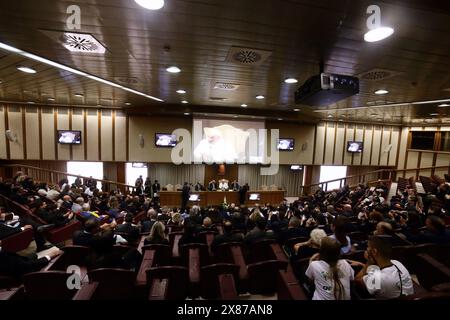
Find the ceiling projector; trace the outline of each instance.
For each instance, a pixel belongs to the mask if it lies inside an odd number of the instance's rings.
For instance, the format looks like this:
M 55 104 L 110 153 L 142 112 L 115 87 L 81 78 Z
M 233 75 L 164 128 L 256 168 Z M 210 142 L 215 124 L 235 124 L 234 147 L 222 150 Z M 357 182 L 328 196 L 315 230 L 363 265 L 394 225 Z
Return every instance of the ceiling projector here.
M 332 104 L 359 93 L 359 79 L 356 77 L 344 75 L 321 73 L 310 78 L 299 88 L 295 92 L 295 103 L 300 104 L 314 106 L 324 106 Z

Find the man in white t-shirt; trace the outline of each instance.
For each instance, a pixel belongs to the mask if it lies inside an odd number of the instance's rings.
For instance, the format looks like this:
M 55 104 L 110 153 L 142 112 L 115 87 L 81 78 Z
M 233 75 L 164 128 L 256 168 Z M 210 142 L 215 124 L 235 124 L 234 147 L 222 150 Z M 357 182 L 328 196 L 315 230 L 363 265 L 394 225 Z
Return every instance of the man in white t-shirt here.
M 408 295 L 414 294 L 413 284 L 412 279 L 408 271 L 401 262 L 391 259 L 392 244 L 388 236 L 379 235 L 370 237 L 368 243 L 368 247 L 365 255 L 367 262 L 356 277 L 356 280 L 362 284 L 366 288 L 369 293 L 377 299 L 393 299 Z

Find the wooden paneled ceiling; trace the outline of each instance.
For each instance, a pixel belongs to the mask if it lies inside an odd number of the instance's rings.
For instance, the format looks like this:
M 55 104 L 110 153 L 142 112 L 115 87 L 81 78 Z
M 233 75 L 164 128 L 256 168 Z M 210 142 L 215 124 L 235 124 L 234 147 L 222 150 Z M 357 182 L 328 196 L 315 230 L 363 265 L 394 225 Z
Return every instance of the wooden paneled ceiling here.
M 438 108 L 436 103 L 379 107 L 386 104 L 450 98 L 450 1 L 408 0 L 401 1 L 329 0 L 166 0 L 162 10 L 149 11 L 136 4 L 134 0 L 81 0 L 77 1 L 55 0 L 15 0 L 0 2 L 0 42 L 160 98 L 165 102 L 157 102 L 26 58 L 0 49 L 0 100 L 81 106 L 86 105 L 122 108 L 131 113 L 152 114 L 215 113 L 309 122 L 315 122 L 321 119 L 334 120 L 407 124 L 450 122 L 450 107 Z M 326 107 L 311 107 L 294 104 L 294 91 L 309 77 L 319 73 L 321 60 L 326 72 L 360 76 L 360 94 Z M 366 31 L 366 7 L 374 3 L 381 7 L 382 23 L 393 27 L 396 31 L 390 38 L 374 43 L 363 42 L 363 36 Z M 105 54 L 69 52 L 57 39 L 65 31 L 90 34 L 106 47 Z M 233 46 L 261 50 L 268 55 L 262 63 L 252 66 L 231 62 L 227 59 Z M 67 6 L 77 4 L 81 10 L 81 30 L 67 30 Z M 379 81 L 361 79 L 362 74 L 377 69 L 387 70 L 392 76 Z M 33 66 L 37 74 L 25 74 L 16 69 L 17 65 Z M 235 90 L 214 89 L 217 83 L 238 85 Z M 178 74 L 170 74 L 164 69 L 174 64 L 183 70 Z M 298 84 L 286 84 L 283 80 L 288 77 L 298 78 Z M 390 91 L 382 96 L 373 94 L 380 87 Z M 185 95 L 176 94 L 176 89 L 186 89 Z M 264 95 L 265 99 L 257 100 L 255 95 Z M 181 100 L 187 100 L 189 104 L 181 104 Z M 240 107 L 244 102 L 248 108 Z

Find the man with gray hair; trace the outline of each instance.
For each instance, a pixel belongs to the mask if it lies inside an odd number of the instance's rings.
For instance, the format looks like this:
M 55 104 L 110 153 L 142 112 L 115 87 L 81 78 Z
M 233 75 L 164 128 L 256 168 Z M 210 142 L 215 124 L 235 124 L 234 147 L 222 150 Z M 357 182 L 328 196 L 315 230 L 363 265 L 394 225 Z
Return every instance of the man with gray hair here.
M 84 204 L 84 199 L 81 197 L 77 197 L 70 210 L 76 214 L 77 214 L 81 213 L 82 209 L 82 205 Z
M 147 219 L 141 222 L 141 232 L 144 233 L 150 232 L 151 229 L 153 225 L 157 220 L 158 215 L 155 209 L 151 208 L 147 211 Z

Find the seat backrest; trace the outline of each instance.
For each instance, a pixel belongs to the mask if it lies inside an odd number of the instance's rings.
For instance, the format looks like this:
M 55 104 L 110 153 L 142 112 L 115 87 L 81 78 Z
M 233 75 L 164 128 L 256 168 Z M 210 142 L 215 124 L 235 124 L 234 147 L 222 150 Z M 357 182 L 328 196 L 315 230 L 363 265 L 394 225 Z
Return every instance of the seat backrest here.
M 250 246 L 246 248 L 247 256 L 247 261 L 251 263 L 257 262 L 261 261 L 274 259 L 271 248 L 270 247 L 271 244 L 275 243 L 275 239 L 263 239 L 251 244 Z
M 61 248 L 63 254 L 57 258 L 51 267 L 51 270 L 55 270 L 66 271 L 67 267 L 71 265 L 85 266 L 89 263 L 87 259 L 91 255 L 92 251 L 89 247 L 83 246 L 74 245 L 70 245 Z
M 163 266 L 159 267 L 155 267 L 151 268 L 146 271 L 147 277 L 147 284 L 151 286 L 154 279 L 168 279 L 168 287 L 167 299 L 172 300 L 177 300 L 186 299 L 188 292 L 188 270 L 186 267 L 178 266 Z M 150 287 L 150 291 L 152 288 Z
M 63 271 L 44 271 L 42 272 L 35 272 L 26 274 L 23 278 L 26 296 L 29 300 L 70 300 L 76 292 L 76 289 L 71 290 L 68 288 L 67 283 L 68 277 L 72 275 Z
M 239 280 L 239 266 L 234 264 L 222 263 L 218 263 L 207 266 L 201 267 L 201 273 L 200 277 L 201 281 L 201 296 L 206 299 L 216 299 L 220 294 L 219 275 L 228 274 L 232 275 L 236 284 Z
M 19 233 L 14 234 L 2 240 L 2 249 L 3 251 L 12 252 L 17 252 L 26 249 L 30 244 L 34 237 L 34 234 L 32 229 L 27 229 Z
M 98 282 L 98 286 L 95 292 L 93 299 L 97 300 L 128 299 L 133 298 L 134 292 L 134 284 L 136 276 L 135 272 L 128 270 L 109 268 L 103 268 L 101 269 L 96 269 L 88 272 L 89 282 Z
M 172 253 L 171 248 L 169 245 L 159 244 L 149 244 L 151 245 L 146 245 L 142 247 L 142 252 L 145 256 L 145 252 L 149 250 L 154 250 L 155 252 L 154 256 L 153 257 L 153 266 L 165 265 L 169 264 Z
M 249 280 L 249 292 L 253 294 L 269 294 L 274 293 L 277 289 L 277 274 L 279 270 L 285 270 L 287 266 L 287 262 L 284 262 L 276 260 L 268 260 L 247 265 Z

